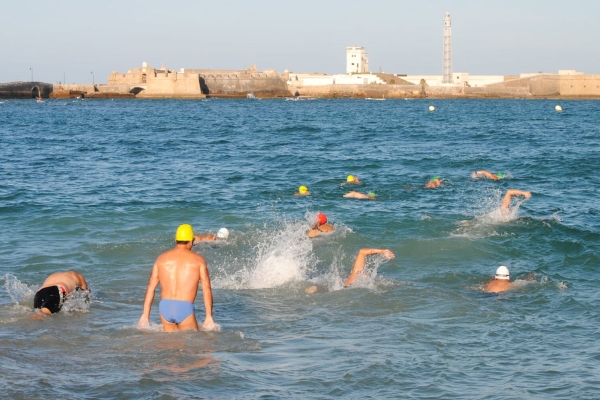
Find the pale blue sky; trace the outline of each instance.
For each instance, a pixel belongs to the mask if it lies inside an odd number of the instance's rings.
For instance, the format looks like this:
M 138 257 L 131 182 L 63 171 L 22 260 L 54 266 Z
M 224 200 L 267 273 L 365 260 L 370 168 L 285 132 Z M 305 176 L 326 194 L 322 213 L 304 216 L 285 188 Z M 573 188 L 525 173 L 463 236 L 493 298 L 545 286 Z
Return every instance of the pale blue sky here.
M 2 2 L 0 49 L 2 56 L 1 82 L 30 80 L 32 66 L 35 80 L 54 82 L 62 80 L 65 73 L 68 83 L 91 83 L 93 70 L 96 83 L 106 83 L 108 74 L 114 70 L 125 72 L 145 61 L 158 68 L 163 61 L 169 69 L 190 68 L 244 69 L 254 62 L 260 70 L 274 68 L 279 71 L 343 73 L 345 68 L 345 47 L 353 45 L 365 46 L 370 58 L 371 71 L 381 68 L 386 72 L 416 74 L 441 74 L 443 18 L 446 11 L 451 12 L 453 27 L 453 71 L 475 74 L 510 75 L 526 72 L 556 72 L 560 69 L 575 69 L 590 74 L 600 74 L 600 22 L 600 0 L 511 0 L 499 1 L 477 0 L 328 0 L 286 1 L 282 0 L 222 1 L 126 1 L 122 0 L 88 1 L 35 1 Z

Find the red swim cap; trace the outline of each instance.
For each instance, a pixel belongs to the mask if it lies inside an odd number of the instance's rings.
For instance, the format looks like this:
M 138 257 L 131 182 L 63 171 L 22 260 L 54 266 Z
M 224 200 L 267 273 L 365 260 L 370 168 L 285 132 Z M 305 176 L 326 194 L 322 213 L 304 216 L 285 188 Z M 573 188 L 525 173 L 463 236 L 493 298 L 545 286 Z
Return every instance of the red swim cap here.
M 325 214 L 321 213 L 320 213 L 318 214 L 317 215 L 317 221 L 319 225 L 322 225 L 327 223 L 327 218 Z

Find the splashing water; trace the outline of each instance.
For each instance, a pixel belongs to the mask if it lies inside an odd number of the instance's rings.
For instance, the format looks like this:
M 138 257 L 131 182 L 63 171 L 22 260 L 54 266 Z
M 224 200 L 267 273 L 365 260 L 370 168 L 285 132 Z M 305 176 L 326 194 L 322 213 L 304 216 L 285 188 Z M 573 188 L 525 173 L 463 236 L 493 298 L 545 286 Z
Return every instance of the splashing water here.
M 248 233 L 245 238 L 249 243 L 250 247 L 248 251 L 255 253 L 246 257 L 236 257 L 225 262 L 230 265 L 241 262 L 243 265 L 233 268 L 241 268 L 233 273 L 222 268 L 217 272 L 228 276 L 217 277 L 213 280 L 215 288 L 248 289 L 260 289 L 278 287 L 291 282 L 305 280 L 314 265 L 314 257 L 312 253 L 312 245 L 306 233 L 308 227 L 305 221 L 287 221 L 278 222 L 276 227 L 270 227 L 265 225 L 263 229 Z
M 13 303 L 15 304 L 19 304 L 22 302 L 32 302 L 35 294 L 34 286 L 30 287 L 23 283 L 18 280 L 15 276 L 10 274 L 7 274 L 2 277 L 5 281 L 5 288 Z

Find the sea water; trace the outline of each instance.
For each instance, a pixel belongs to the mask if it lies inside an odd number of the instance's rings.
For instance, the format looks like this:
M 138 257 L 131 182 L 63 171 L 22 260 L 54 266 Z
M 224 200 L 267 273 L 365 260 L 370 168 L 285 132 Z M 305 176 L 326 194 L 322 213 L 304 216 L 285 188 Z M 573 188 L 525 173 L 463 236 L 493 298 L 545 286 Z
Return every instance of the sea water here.
M 0 105 L 0 385 L 3 398 L 406 398 L 598 398 L 600 391 L 600 262 L 600 191 L 600 101 L 561 101 L 564 112 L 556 112 L 553 100 L 298 100 L 71 100 L 4 100 Z M 150 270 L 157 256 L 172 247 L 175 230 L 181 223 L 191 223 L 198 234 L 213 233 L 225 226 L 232 232 L 229 241 L 195 245 L 194 250 L 206 257 L 213 287 L 215 319 L 221 331 L 162 333 L 158 314 L 159 290 L 152 309 L 150 330 L 137 329 Z M 72 269 L 84 275 L 93 292 L 90 304 L 78 295 L 68 300 L 60 313 L 42 318 L 32 310 L 34 293 L 50 273 Z M 364 274 L 352 288 L 342 288 L 360 247 L 390 248 L 397 256 L 389 262 L 381 256 L 369 256 Z M 508 266 L 515 289 L 501 294 L 486 294 L 483 287 L 500 264 Z M 317 212 L 326 213 L 336 232 L 310 239 L 305 235 Z M 507 215 L 497 210 L 507 188 L 531 191 L 531 200 L 516 199 Z M 479 168 L 507 175 L 500 181 L 470 178 Z M 376 201 L 342 198 L 350 190 L 377 192 Z M 433 175 L 443 178 L 439 189 L 423 189 Z M 311 196 L 293 197 L 299 185 L 308 185 Z M 196 299 L 197 319 L 204 320 L 202 294 Z M 350 186 L 344 182 L 349 173 L 359 177 L 363 184 Z M 303 291 L 314 284 L 321 290 L 310 296 Z

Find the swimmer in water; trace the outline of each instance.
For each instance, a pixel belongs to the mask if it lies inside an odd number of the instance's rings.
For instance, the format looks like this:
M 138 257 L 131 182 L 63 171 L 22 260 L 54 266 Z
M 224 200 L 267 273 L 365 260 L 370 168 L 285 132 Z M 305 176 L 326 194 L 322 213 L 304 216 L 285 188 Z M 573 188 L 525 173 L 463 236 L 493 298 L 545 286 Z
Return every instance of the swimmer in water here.
M 149 318 L 156 288 L 160 283 L 161 287 L 161 300 L 159 304 L 159 314 L 164 330 L 168 332 L 191 329 L 198 330 L 198 324 L 196 319 L 194 302 L 198 291 L 199 282 L 201 283 L 205 308 L 205 319 L 202 327 L 207 330 L 215 330 L 215 324 L 212 315 L 213 299 L 209 273 L 205 259 L 200 255 L 191 251 L 195 239 L 192 227 L 188 223 L 178 226 L 175 237 L 176 244 L 175 248 L 161 254 L 155 262 L 149 280 L 144 302 L 142 315 L 138 323 L 138 327 L 147 327 L 149 323 Z
M 306 196 L 310 195 L 310 192 L 309 192 L 307 187 L 303 185 L 299 187 L 298 192 L 295 193 L 294 196 Z
M 376 198 L 376 194 L 375 193 L 371 191 L 366 194 L 355 191 L 352 191 L 342 196 L 345 198 L 368 199 L 373 200 L 377 199 Z
M 496 181 L 504 178 L 505 176 L 504 174 L 500 173 L 491 173 L 485 170 L 481 170 L 473 172 L 471 176 L 475 179 L 484 177 L 492 180 L 496 180 Z
M 510 281 L 509 269 L 505 266 L 500 266 L 496 271 L 494 280 L 490 282 L 486 283 L 486 292 L 491 293 L 497 293 L 505 291 L 510 289 L 513 285 Z
M 229 232 L 227 228 L 220 228 L 217 233 L 216 235 L 209 234 L 200 236 L 196 235 L 194 235 L 194 242 L 209 241 L 223 240 L 227 240 L 229 236 Z
M 360 273 L 364 270 L 365 260 L 367 256 L 378 254 L 381 254 L 389 260 L 393 259 L 395 256 L 393 252 L 388 249 L 368 248 L 363 248 L 359 250 L 352 270 L 348 277 L 344 283 L 344 287 L 352 286 L 355 282 Z M 306 289 L 305 288 L 305 293 L 310 294 L 320 291 L 325 291 L 316 286 L 312 286 Z
M 361 182 L 358 177 L 352 175 L 348 175 L 346 183 L 351 184 L 360 184 Z
M 509 211 L 512 197 L 517 196 L 523 196 L 527 199 L 531 198 L 531 194 L 530 192 L 512 189 L 508 189 L 502 201 L 500 208 L 503 213 L 505 213 Z
M 425 186 L 425 188 L 438 188 L 442 183 L 441 179 L 439 176 L 435 176 L 430 179 L 430 180 Z
M 39 310 L 45 314 L 50 314 L 60 312 L 64 302 L 70 294 L 77 290 L 90 290 L 84 277 L 80 274 L 73 271 L 67 271 L 65 272 L 57 272 L 50 275 L 44 282 L 40 288 L 36 293 L 34 299 L 34 308 Z
M 325 233 L 332 232 L 335 228 L 331 225 L 327 224 L 328 221 L 326 215 L 322 213 L 317 214 L 315 223 L 307 233 L 309 238 L 313 238 L 321 233 Z

